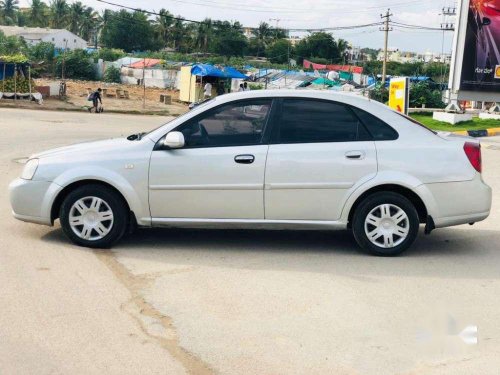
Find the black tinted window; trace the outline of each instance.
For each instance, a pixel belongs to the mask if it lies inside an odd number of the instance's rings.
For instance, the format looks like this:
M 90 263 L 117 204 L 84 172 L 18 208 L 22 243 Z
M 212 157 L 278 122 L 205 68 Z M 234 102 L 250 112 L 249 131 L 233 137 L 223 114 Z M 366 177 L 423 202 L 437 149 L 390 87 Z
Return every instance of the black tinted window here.
M 287 143 L 337 142 L 345 142 L 358 140 L 359 122 L 352 112 L 344 105 L 327 101 L 296 99 L 284 99 L 283 103 L 281 124 L 280 125 L 280 143 Z
M 398 133 L 394 129 L 378 118 L 361 109 L 353 107 L 354 111 L 361 121 L 365 126 L 373 138 L 373 140 L 379 141 L 386 140 L 394 140 L 398 138 Z
M 271 108 L 271 99 L 263 100 L 252 100 L 227 104 L 210 111 L 179 127 L 177 130 L 183 132 L 185 139 L 186 147 L 210 147 L 240 145 L 250 145 L 260 143 L 264 129 L 265 124 Z

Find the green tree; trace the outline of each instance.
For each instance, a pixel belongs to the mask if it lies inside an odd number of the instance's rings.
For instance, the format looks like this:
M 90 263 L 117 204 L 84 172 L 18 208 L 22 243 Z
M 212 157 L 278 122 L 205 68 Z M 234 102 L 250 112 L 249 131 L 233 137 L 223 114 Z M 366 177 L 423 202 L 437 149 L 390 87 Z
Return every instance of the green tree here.
M 96 76 L 96 72 L 91 56 L 87 54 L 86 50 L 77 50 L 79 49 L 68 52 L 65 57 L 62 54 L 58 56 L 56 67 L 57 74 L 62 77 L 62 70 L 64 64 L 64 77 L 67 78 L 87 80 L 95 80 Z
M 111 64 L 106 70 L 103 77 L 104 82 L 115 83 L 121 83 L 121 76 L 120 69 L 112 65 Z
M 209 42 L 213 35 L 214 31 L 212 20 L 206 17 L 197 27 L 196 32 L 195 47 L 198 51 L 207 52 L 209 47 Z
M 170 37 L 172 30 L 172 28 L 174 21 L 173 15 L 167 10 L 162 8 L 159 12 L 159 14 L 156 19 L 154 23 L 154 29 L 159 42 L 162 47 L 169 47 L 171 42 Z
M 269 59 L 272 63 L 283 64 L 288 64 L 288 57 L 293 51 L 291 43 L 285 39 L 281 39 L 276 41 L 271 45 L 267 48 L 266 54 Z
M 85 7 L 80 0 L 72 4 L 69 7 L 68 11 L 69 25 L 69 30 L 75 34 L 79 35 L 81 26 L 85 13 Z
M 337 42 L 332 35 L 324 32 L 317 32 L 303 39 L 297 44 L 296 49 L 297 59 L 300 64 L 304 59 L 324 58 L 328 63 L 341 63 L 344 61 L 343 56 L 348 44 L 340 38 Z
M 37 27 L 46 27 L 48 24 L 47 16 L 48 12 L 48 8 L 46 4 L 41 0 L 32 0 L 30 8 L 28 14 L 28 19 L 30 26 Z
M 101 24 L 102 20 L 98 13 L 91 7 L 85 7 L 80 25 L 80 31 L 79 36 L 85 40 L 89 42 L 94 41 L 94 38 L 97 38 L 98 31 Z
M 50 26 L 56 29 L 65 28 L 67 24 L 69 13 L 69 7 L 66 0 L 52 0 L 50 4 Z
M 211 52 L 219 54 L 225 57 L 226 59 L 232 56 L 243 56 L 247 49 L 248 43 L 247 39 L 243 34 L 243 29 L 241 24 L 237 21 L 232 23 L 228 21 L 213 21 L 214 29 L 214 36 L 211 45 Z
M 259 57 L 262 52 L 263 52 L 273 39 L 273 29 L 268 23 L 264 22 L 260 22 L 258 28 L 253 30 L 253 34 L 255 39 L 257 50 L 256 56 Z
M 133 12 L 128 12 L 125 10 L 121 10 L 108 15 L 109 19 L 106 20 L 106 24 L 101 33 L 101 42 L 105 47 L 122 49 L 127 52 L 151 50 L 157 49 L 158 45 L 155 40 L 153 27 L 144 13 L 139 11 Z
M 0 13 L 4 23 L 8 25 L 15 25 L 17 21 L 17 12 L 19 8 L 19 1 L 17 0 L 3 0 L 1 1 L 0 2 Z

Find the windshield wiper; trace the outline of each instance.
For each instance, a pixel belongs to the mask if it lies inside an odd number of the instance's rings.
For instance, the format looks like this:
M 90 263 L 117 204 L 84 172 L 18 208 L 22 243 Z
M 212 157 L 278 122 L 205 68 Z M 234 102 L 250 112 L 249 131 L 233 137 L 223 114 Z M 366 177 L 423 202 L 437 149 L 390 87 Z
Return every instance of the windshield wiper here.
M 137 141 L 142 139 L 142 138 L 146 133 L 147 132 L 143 132 L 139 133 L 133 134 L 127 137 L 127 140 L 132 141 Z

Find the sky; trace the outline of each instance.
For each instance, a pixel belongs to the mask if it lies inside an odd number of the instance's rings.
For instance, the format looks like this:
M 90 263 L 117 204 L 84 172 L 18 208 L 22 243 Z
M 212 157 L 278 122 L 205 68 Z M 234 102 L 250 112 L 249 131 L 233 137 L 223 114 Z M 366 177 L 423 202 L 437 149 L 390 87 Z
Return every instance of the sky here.
M 177 15 L 194 20 L 201 20 L 207 17 L 222 20 L 237 20 L 245 26 L 254 27 L 262 21 L 285 28 L 323 28 L 366 24 L 381 21 L 380 14 L 391 8 L 392 20 L 408 24 L 433 27 L 439 27 L 443 21 L 442 8 L 454 6 L 455 0 L 304 0 L 297 2 L 286 0 L 254 0 L 250 1 L 216 0 L 108 0 L 111 2 L 143 9 L 157 11 L 164 8 Z M 446 54 L 451 51 L 452 32 L 446 32 L 443 39 L 443 32 L 435 31 L 404 29 L 395 29 L 389 33 L 389 48 L 405 51 L 424 52 L 428 51 L 439 53 L 443 50 Z M 368 28 L 336 31 L 332 31 L 333 37 L 345 39 L 355 46 L 375 48 L 383 48 L 384 33 L 379 30 L 379 26 L 373 26 Z M 92 0 L 82 0 L 84 4 L 100 10 L 107 8 L 118 10 L 119 8 Z M 20 0 L 21 7 L 29 5 L 30 0 Z M 453 20 L 448 18 L 448 22 Z

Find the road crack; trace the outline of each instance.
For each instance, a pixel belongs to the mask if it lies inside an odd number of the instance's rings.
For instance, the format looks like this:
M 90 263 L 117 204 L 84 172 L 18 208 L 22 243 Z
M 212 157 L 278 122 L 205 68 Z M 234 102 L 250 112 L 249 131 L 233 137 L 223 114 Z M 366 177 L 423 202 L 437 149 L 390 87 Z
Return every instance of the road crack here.
M 175 359 L 179 361 L 189 374 L 200 375 L 209 375 L 217 373 L 210 366 L 198 357 L 181 346 L 172 318 L 165 315 L 160 312 L 149 303 L 140 293 L 153 279 L 146 275 L 136 276 L 116 259 L 112 251 L 95 250 L 94 252 L 98 259 L 104 263 L 113 273 L 118 280 L 128 289 L 131 295 L 130 300 L 121 306 L 122 310 L 128 313 L 137 323 L 144 334 L 155 341 Z M 162 332 L 154 331 L 149 327 L 148 320 L 160 325 Z

